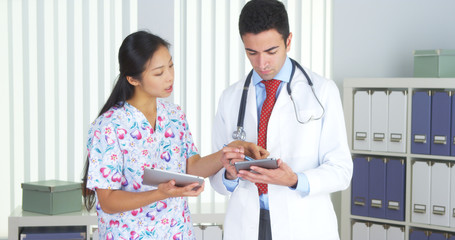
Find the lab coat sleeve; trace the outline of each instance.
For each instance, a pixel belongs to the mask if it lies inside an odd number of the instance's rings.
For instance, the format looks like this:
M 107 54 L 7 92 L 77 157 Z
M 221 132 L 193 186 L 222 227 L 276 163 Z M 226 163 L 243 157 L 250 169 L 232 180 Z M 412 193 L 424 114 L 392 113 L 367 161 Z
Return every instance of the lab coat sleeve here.
M 346 189 L 349 185 L 352 177 L 353 165 L 348 145 L 343 111 L 340 97 L 338 89 L 333 81 L 329 80 L 324 83 L 321 90 L 321 100 L 325 109 L 325 115 L 322 120 L 322 127 L 319 142 L 319 167 L 304 171 L 308 179 L 310 187 L 310 191 L 309 195 L 326 194 Z
M 218 151 L 223 148 L 224 144 L 228 144 L 230 142 L 226 132 L 226 123 L 224 115 L 225 108 L 225 100 L 226 90 L 222 95 L 219 101 L 218 108 L 214 121 L 213 125 L 212 134 L 212 151 L 214 152 Z M 223 177 L 225 170 L 223 167 L 222 169 L 212 176 L 209 177 L 210 183 L 214 190 L 221 194 L 225 195 L 229 195 L 230 193 L 226 188 L 223 182 Z

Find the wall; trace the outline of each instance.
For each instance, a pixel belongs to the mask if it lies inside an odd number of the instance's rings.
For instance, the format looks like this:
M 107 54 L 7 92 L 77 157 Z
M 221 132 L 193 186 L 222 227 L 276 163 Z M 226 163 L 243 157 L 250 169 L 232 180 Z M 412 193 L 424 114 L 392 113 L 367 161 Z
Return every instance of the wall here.
M 413 49 L 455 49 L 455 15 L 453 11 L 455 7 L 455 1 L 449 0 L 390 0 L 376 1 L 354 0 L 346 0 L 342 1 L 334 1 L 333 14 L 333 78 L 340 86 L 344 78 L 351 77 L 413 77 Z
M 174 41 L 174 1 L 150 0 L 137 0 L 138 12 L 138 18 L 137 29 L 149 31 L 154 34 L 158 35 L 171 44 L 170 52 L 173 57 L 174 55 L 173 49 Z M 166 99 L 172 102 L 174 98 L 173 93 Z

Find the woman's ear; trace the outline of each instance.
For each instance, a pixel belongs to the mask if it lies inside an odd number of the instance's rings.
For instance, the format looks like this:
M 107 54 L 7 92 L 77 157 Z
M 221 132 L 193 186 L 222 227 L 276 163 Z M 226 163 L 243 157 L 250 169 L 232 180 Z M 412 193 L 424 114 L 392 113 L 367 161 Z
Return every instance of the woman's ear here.
M 130 76 L 126 76 L 127 81 L 133 86 L 137 86 L 139 85 L 139 81 Z

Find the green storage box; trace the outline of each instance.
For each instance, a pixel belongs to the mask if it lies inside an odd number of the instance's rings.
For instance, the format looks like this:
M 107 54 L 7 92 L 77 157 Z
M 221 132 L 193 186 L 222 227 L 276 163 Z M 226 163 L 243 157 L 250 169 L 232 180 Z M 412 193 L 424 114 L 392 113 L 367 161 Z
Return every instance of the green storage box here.
M 455 77 L 455 50 L 445 50 L 440 49 L 436 50 L 414 50 L 414 77 L 430 77 L 439 78 Z
M 22 210 L 27 211 L 52 215 L 70 212 L 81 211 L 82 205 L 82 196 L 81 183 L 56 180 L 49 180 L 45 181 L 41 181 L 25 183 L 22 183 Z

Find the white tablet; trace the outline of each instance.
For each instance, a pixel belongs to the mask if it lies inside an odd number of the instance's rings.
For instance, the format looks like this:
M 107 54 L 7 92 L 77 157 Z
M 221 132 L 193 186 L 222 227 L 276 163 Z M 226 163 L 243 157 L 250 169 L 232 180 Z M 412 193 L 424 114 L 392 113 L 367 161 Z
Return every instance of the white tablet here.
M 197 182 L 202 185 L 204 181 L 203 177 L 187 174 L 168 171 L 159 169 L 151 168 L 144 168 L 143 184 L 148 185 L 157 186 L 161 183 L 165 182 L 169 182 L 171 180 L 176 180 L 176 186 L 181 187 L 188 185 L 192 183 Z
M 251 166 L 257 166 L 263 168 L 270 169 L 274 169 L 278 168 L 278 166 L 277 159 L 273 158 L 268 158 L 264 159 L 248 161 L 236 162 L 234 164 L 237 171 L 237 172 L 240 170 L 249 170 Z

